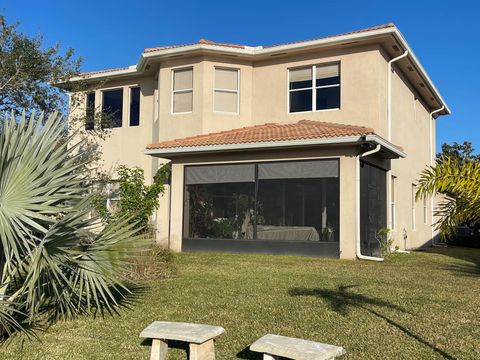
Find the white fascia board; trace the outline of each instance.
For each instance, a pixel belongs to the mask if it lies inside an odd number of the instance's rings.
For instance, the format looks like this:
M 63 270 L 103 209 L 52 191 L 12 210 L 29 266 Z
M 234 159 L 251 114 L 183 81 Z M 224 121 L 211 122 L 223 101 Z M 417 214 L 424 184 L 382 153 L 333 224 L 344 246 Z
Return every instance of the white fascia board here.
M 407 155 L 404 151 L 400 149 L 388 141 L 377 135 L 373 134 L 374 135 L 366 135 L 365 137 L 365 141 L 368 142 L 372 142 L 376 144 L 381 145 L 383 149 L 387 150 L 392 153 L 398 156 L 398 157 L 405 158 Z
M 447 104 L 423 67 L 404 37 L 398 29 L 394 28 L 392 32 L 396 38 L 406 50 L 408 50 L 409 54 L 408 56 L 412 61 L 417 70 L 424 79 L 432 91 L 437 97 L 441 104 L 441 106 L 445 106 L 445 110 L 447 114 L 451 114 L 451 111 Z
M 129 68 L 127 69 L 117 70 L 107 71 L 89 75 L 83 76 L 77 76 L 70 79 L 70 81 L 78 81 L 95 79 L 110 78 L 120 76 L 133 75 L 137 74 L 137 67 L 133 68 Z
M 362 135 L 360 136 L 334 137 L 330 138 L 312 139 L 307 139 L 284 141 L 261 142 L 249 143 L 218 145 L 211 145 L 191 147 L 178 147 L 155 149 L 148 149 L 144 150 L 144 154 L 160 157 L 190 155 L 204 153 L 240 151 L 299 147 L 323 145 L 351 145 L 369 142 L 380 144 L 383 148 L 399 157 L 405 158 L 406 154 L 390 143 L 375 135 Z

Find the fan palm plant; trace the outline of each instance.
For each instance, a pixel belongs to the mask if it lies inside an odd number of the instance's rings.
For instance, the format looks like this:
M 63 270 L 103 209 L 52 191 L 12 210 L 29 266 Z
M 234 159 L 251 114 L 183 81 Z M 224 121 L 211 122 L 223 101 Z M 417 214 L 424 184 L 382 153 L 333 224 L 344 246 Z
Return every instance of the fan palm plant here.
M 17 120 L 13 113 L 0 121 L 0 337 L 4 338 L 12 333 L 20 330 L 31 334 L 34 325 L 99 310 L 115 311 L 122 298 L 128 291 L 123 281 L 123 275 L 131 257 L 139 253 L 137 228 L 125 218 L 104 226 L 98 218 L 89 216 L 92 207 L 86 180 L 88 169 L 84 160 L 85 156 L 78 151 L 79 144 L 73 145 L 75 134 L 64 140 L 66 124 L 63 118 L 55 113 L 45 119 L 41 115 L 37 120 L 33 115 L 28 118 L 24 115 Z
M 429 167 L 421 173 L 417 194 L 417 198 L 427 197 L 439 193 L 444 195 L 444 199 L 437 209 L 436 214 L 439 218 L 437 225 L 444 237 L 450 237 L 454 235 L 457 227 L 461 224 L 480 221 L 480 161 L 463 161 L 455 158 L 443 157 L 435 166 Z

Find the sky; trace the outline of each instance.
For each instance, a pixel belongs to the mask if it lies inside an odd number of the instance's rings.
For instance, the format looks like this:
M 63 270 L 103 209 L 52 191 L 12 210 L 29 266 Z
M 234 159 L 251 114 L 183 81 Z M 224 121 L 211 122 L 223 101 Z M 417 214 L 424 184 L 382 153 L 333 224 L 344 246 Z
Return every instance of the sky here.
M 144 48 L 165 45 L 197 42 L 201 37 L 218 42 L 237 43 L 254 46 L 267 45 L 331 35 L 391 22 L 395 23 L 403 34 L 452 111 L 452 115 L 440 117 L 437 121 L 437 149 L 444 143 L 471 141 L 476 151 L 480 153 L 480 131 L 478 110 L 480 105 L 480 32 L 479 27 L 480 1 L 470 0 L 445 1 L 441 0 L 362 1 L 358 0 L 326 1 L 265 1 L 259 0 L 225 1 L 179 1 L 145 0 L 125 1 L 83 0 L 79 1 L 65 0 L 0 0 L 0 13 L 6 17 L 8 22 L 20 21 L 20 30 L 29 35 L 43 35 L 45 44 L 50 45 L 60 42 L 64 50 L 70 46 L 84 59 L 82 70 L 89 71 L 128 66 L 136 64 Z

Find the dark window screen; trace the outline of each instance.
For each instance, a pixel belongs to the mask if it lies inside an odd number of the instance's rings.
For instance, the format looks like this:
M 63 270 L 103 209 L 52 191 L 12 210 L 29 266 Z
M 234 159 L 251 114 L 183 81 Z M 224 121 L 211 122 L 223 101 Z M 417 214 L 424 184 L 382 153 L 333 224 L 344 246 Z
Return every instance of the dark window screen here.
M 361 235 L 361 249 L 363 254 L 374 256 L 380 256 L 380 247 L 376 235 L 379 229 L 386 227 L 386 212 L 387 208 L 386 197 L 386 171 L 382 170 L 367 163 L 362 163 L 360 173 L 360 209 L 361 223 L 360 227 Z
M 85 126 L 85 130 L 93 130 L 94 128 L 95 105 L 95 92 L 91 92 L 86 95 L 86 113 Z
M 105 115 L 102 120 L 102 125 L 104 128 L 113 127 L 122 127 L 123 107 L 123 89 L 117 89 L 115 90 L 109 90 L 103 92 L 103 97 L 102 110 Z
M 185 184 L 184 234 L 188 238 L 263 240 L 334 242 L 339 242 L 339 189 L 338 160 L 314 160 L 306 161 L 273 162 L 253 164 L 235 164 L 204 166 L 187 166 L 185 172 Z
M 129 125 L 132 126 L 139 126 L 140 120 L 140 87 L 130 88 L 130 110 Z

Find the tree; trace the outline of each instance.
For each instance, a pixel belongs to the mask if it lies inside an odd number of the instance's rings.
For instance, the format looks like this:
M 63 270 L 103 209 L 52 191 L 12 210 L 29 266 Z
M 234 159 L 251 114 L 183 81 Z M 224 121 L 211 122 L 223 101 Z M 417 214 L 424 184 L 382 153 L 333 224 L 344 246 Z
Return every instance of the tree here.
M 442 152 L 437 154 L 437 161 L 441 159 L 442 157 L 454 159 L 458 159 L 462 161 L 480 161 L 480 154 L 474 154 L 475 150 L 470 142 L 464 140 L 463 144 L 458 144 L 460 143 L 455 142 L 451 145 L 444 143 L 442 145 Z
M 110 129 L 100 126 L 100 122 L 109 123 L 112 116 L 97 110 L 91 119 L 96 125 L 94 129 L 87 131 L 85 127 L 85 122 L 90 119 L 83 109 L 85 96 L 85 92 L 94 90 L 102 86 L 104 82 L 90 83 L 81 77 L 80 70 L 82 59 L 75 56 L 74 50 L 70 48 L 61 55 L 59 43 L 49 47 L 44 45 L 42 36 L 30 37 L 20 32 L 18 28 L 19 23 L 8 24 L 4 16 L 0 16 L 0 114 L 6 111 L 14 111 L 19 115 L 25 108 L 29 111 L 51 113 L 55 111 L 60 111 L 64 114 L 70 113 L 69 122 L 65 126 L 62 136 L 65 140 L 68 136 L 68 131 L 76 132 L 81 148 L 80 153 L 87 154 L 90 164 L 97 162 L 101 156 L 101 141 L 110 135 Z M 106 175 L 93 170 L 90 174 L 93 181 Z M 67 90 L 70 95 L 69 101 L 67 105 Z M 74 111 L 79 108 L 83 108 L 78 113 Z M 95 163 L 91 168 L 98 168 Z M 75 77 L 77 81 L 69 81 Z
M 143 244 L 138 235 L 138 228 L 126 218 L 120 218 L 108 224 L 102 223 L 99 218 L 89 216 L 93 206 L 86 182 L 87 168 L 79 161 L 78 144 L 72 144 L 75 134 L 65 141 L 59 141 L 66 121 L 55 112 L 48 119 L 23 116 L 17 120 L 13 114 L 1 120 L 0 146 L 0 339 L 16 331 L 28 331 L 32 326 L 96 311 L 114 311 L 128 292 L 123 276 L 133 256 L 138 254 Z
M 480 221 L 480 161 L 466 160 L 460 156 L 451 156 L 453 157 L 442 156 L 435 166 L 428 167 L 421 174 L 417 194 L 417 198 L 427 197 L 439 193 L 444 195 L 444 199 L 435 213 L 441 218 L 437 224 L 443 236 L 448 238 L 454 235 L 457 227 L 462 224 L 476 222 Z
M 0 112 L 13 110 L 19 113 L 24 109 L 30 109 L 30 111 L 42 111 L 49 113 L 59 109 L 66 109 L 66 97 L 63 90 L 50 85 L 64 82 L 80 73 L 81 58 L 75 58 L 73 49 L 69 48 L 64 54 L 60 54 L 60 44 L 44 48 L 42 36 L 30 38 L 17 30 L 20 23 L 8 24 L 4 16 L 0 16 Z

